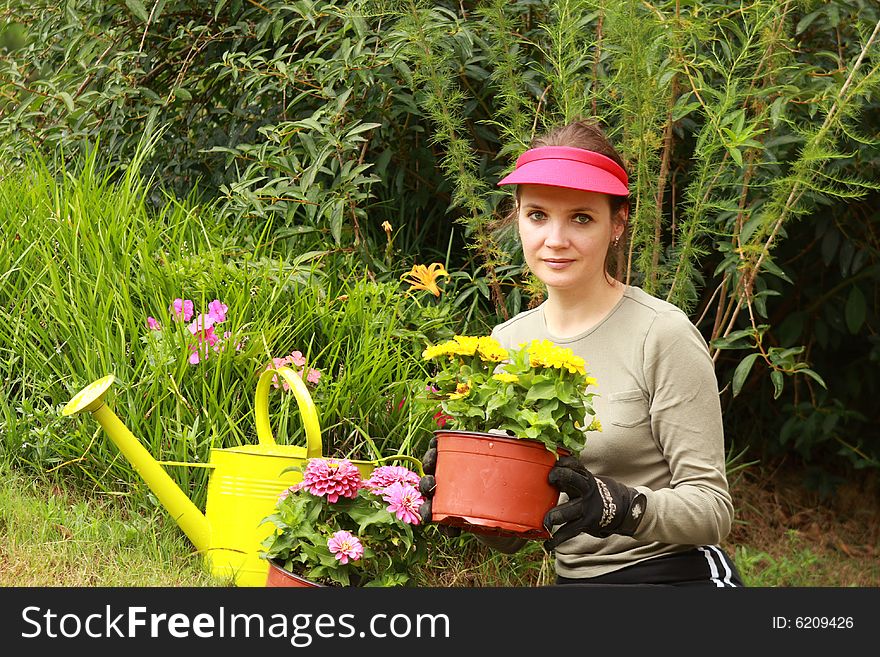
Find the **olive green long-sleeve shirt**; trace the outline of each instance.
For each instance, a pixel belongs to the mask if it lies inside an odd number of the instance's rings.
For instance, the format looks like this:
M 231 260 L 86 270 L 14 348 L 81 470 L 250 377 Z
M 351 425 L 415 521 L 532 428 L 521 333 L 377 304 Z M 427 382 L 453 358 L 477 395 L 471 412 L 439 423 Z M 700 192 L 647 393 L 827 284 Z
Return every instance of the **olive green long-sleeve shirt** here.
M 598 381 L 593 406 L 603 431 L 587 433 L 587 444 L 579 457 L 593 474 L 608 476 L 647 495 L 646 512 L 634 537 L 615 535 L 602 539 L 582 533 L 556 548 L 556 570 L 559 575 L 574 578 L 597 576 L 655 556 L 720 542 L 730 531 L 734 509 L 726 479 L 724 438 L 717 380 L 705 340 L 685 314 L 675 306 L 645 293 L 638 287 L 628 286 L 622 298 L 602 321 L 581 335 L 562 339 L 549 333 L 544 320 L 543 306 L 522 313 L 495 328 L 492 334 L 507 349 L 535 339 L 548 339 L 585 359 L 587 372 Z M 509 552 L 523 545 L 521 541 L 485 536 L 485 543 Z

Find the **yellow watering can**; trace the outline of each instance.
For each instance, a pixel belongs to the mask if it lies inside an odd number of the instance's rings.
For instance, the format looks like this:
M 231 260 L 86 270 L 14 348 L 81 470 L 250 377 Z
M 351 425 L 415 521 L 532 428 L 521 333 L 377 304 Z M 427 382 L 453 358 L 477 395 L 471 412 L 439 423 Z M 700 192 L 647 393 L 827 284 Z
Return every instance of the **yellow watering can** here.
M 88 410 L 99 423 L 174 519 L 198 551 L 204 554 L 212 576 L 231 579 L 239 586 L 265 586 L 269 563 L 260 557 L 262 541 L 274 531 L 271 523 L 260 524 L 273 512 L 279 493 L 302 480 L 302 473 L 297 471 L 281 472 L 292 466 L 304 466 L 307 459 L 322 456 L 322 442 L 318 415 L 310 394 L 302 379 L 289 367 L 265 370 L 258 381 L 255 399 L 255 414 L 258 444 L 227 448 L 212 448 L 208 464 L 156 461 L 104 402 L 104 395 L 115 379 L 112 373 L 91 383 L 74 396 L 61 411 L 64 417 Z M 306 436 L 306 446 L 280 445 L 275 442 L 268 419 L 268 399 L 270 386 L 275 376 L 284 379 L 296 397 Z M 210 468 L 205 514 L 200 510 L 165 471 L 164 465 Z M 414 462 L 421 475 L 421 462 L 407 455 L 395 455 L 373 461 L 354 461 L 364 478 L 382 461 L 400 460 Z

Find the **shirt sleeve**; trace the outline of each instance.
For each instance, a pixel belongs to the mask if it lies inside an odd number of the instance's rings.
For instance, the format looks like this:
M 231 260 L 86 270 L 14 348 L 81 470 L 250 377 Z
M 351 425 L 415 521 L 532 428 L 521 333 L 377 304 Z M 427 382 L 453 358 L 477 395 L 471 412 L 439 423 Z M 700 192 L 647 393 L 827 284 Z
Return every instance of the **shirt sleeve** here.
M 682 312 L 659 312 L 647 334 L 644 349 L 644 376 L 650 392 L 650 419 L 652 434 L 669 467 L 671 476 L 669 486 L 658 490 L 636 487 L 647 496 L 646 512 L 634 538 L 679 544 L 714 544 L 724 539 L 730 531 L 733 515 L 733 506 L 727 483 L 722 415 L 714 366 L 704 339 L 697 329 Z

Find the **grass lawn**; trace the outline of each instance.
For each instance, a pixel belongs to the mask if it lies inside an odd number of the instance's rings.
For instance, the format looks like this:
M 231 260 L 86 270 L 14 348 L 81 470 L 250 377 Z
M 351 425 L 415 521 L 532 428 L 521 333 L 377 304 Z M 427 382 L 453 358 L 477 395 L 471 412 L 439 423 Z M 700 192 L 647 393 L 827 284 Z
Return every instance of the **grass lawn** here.
M 225 586 L 230 583 L 213 579 L 205 570 L 201 558 L 161 506 L 149 511 L 132 509 L 125 499 L 104 494 L 90 495 L 65 489 L 61 484 L 18 472 L 5 470 L 0 473 L 0 586 L 80 587 L 85 586 Z M 880 498 L 876 473 L 846 483 L 833 500 L 822 502 L 816 494 L 805 489 L 797 473 L 781 467 L 773 470 L 752 466 L 735 479 L 732 489 L 739 517 L 724 547 L 734 556 L 748 586 L 797 587 L 880 587 Z M 422 586 L 534 586 L 552 582 L 552 568 L 536 544 L 511 557 L 493 552 L 466 536 L 458 539 L 439 539 L 431 566 L 418 576 Z

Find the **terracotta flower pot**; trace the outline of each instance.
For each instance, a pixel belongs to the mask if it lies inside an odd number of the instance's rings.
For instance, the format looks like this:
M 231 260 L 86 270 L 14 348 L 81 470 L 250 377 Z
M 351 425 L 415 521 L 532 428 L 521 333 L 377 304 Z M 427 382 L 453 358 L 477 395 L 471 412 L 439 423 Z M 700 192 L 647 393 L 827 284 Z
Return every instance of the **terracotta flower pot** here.
M 265 587 L 322 587 L 322 585 L 311 581 L 293 573 L 285 569 L 280 565 L 273 561 L 269 561 L 269 567 Z
M 432 505 L 433 522 L 460 527 L 479 533 L 515 535 L 531 539 L 545 539 L 550 535 L 543 527 L 543 517 L 558 501 L 559 491 L 546 481 L 557 457 L 539 441 L 504 437 L 489 433 L 448 430 L 437 430 L 437 459 L 435 471 L 437 486 Z M 558 455 L 568 454 L 563 449 Z

